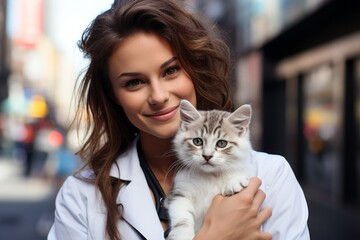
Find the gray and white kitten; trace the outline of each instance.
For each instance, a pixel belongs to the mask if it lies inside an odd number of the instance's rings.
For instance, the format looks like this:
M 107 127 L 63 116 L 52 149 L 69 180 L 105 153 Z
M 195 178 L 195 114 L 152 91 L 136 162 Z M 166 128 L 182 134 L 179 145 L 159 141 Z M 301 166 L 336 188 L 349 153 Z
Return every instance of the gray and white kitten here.
M 173 147 L 178 159 L 176 166 L 178 170 L 174 179 L 173 189 L 169 195 L 166 203 L 169 213 L 171 230 L 167 239 L 170 240 L 192 240 L 202 223 L 204 216 L 214 197 L 219 194 L 226 196 L 232 195 L 240 191 L 248 185 L 249 178 L 255 174 L 250 165 L 252 148 L 249 138 L 249 126 L 251 118 L 251 105 L 244 105 L 240 107 L 232 113 L 217 110 L 205 111 L 198 111 L 188 100 L 182 100 L 180 104 L 180 110 L 181 120 L 180 127 L 173 141 Z

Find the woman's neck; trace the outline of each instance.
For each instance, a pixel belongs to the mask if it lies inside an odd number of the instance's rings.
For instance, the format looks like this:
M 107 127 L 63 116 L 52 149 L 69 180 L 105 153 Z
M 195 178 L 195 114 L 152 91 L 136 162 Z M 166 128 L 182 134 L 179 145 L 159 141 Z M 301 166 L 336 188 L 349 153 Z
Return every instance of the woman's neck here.
M 175 162 L 176 158 L 172 152 L 171 154 L 172 139 L 163 139 L 157 138 L 151 135 L 146 134 L 142 133 L 144 134 L 140 134 L 141 147 L 143 152 L 144 157 L 148 164 L 151 169 L 161 185 L 165 193 L 169 191 L 171 187 L 174 174 L 174 172 L 171 168 L 172 164 Z

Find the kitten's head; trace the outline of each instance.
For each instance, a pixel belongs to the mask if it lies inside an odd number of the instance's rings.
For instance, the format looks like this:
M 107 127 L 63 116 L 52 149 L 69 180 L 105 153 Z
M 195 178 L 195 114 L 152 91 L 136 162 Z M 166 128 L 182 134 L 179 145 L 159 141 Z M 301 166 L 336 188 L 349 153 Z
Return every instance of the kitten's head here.
M 225 172 L 231 170 L 234 166 L 238 166 L 242 164 L 241 162 L 246 160 L 251 149 L 249 137 L 249 126 L 251 118 L 251 105 L 244 105 L 240 107 L 232 113 L 217 110 L 205 111 L 198 111 L 191 103 L 186 100 L 182 100 L 180 104 L 180 110 L 181 120 L 180 127 L 173 141 L 174 145 L 174 149 L 181 163 L 181 165 L 189 169 L 203 172 L 212 173 Z

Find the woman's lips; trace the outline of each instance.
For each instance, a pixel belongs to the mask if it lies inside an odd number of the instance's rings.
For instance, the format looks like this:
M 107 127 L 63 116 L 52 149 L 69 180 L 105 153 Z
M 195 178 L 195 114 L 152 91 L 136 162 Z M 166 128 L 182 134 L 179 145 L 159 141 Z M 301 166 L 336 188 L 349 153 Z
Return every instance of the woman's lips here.
M 178 108 L 178 106 L 170 108 L 169 108 L 163 111 L 161 111 L 147 115 L 149 117 L 155 120 L 160 121 L 166 121 L 172 118 L 176 115 Z

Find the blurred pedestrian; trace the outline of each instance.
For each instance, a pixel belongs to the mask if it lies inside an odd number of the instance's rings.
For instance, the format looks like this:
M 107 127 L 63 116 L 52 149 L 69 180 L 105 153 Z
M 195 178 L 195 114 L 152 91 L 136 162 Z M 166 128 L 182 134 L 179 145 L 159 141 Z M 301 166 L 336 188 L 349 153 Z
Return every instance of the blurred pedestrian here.
M 32 171 L 32 167 L 34 162 L 34 156 L 35 150 L 34 146 L 36 134 L 36 128 L 33 123 L 29 122 L 25 122 L 22 128 L 22 133 L 21 138 L 19 143 L 21 148 L 23 149 L 25 154 L 24 165 L 24 176 L 26 177 L 30 177 Z

